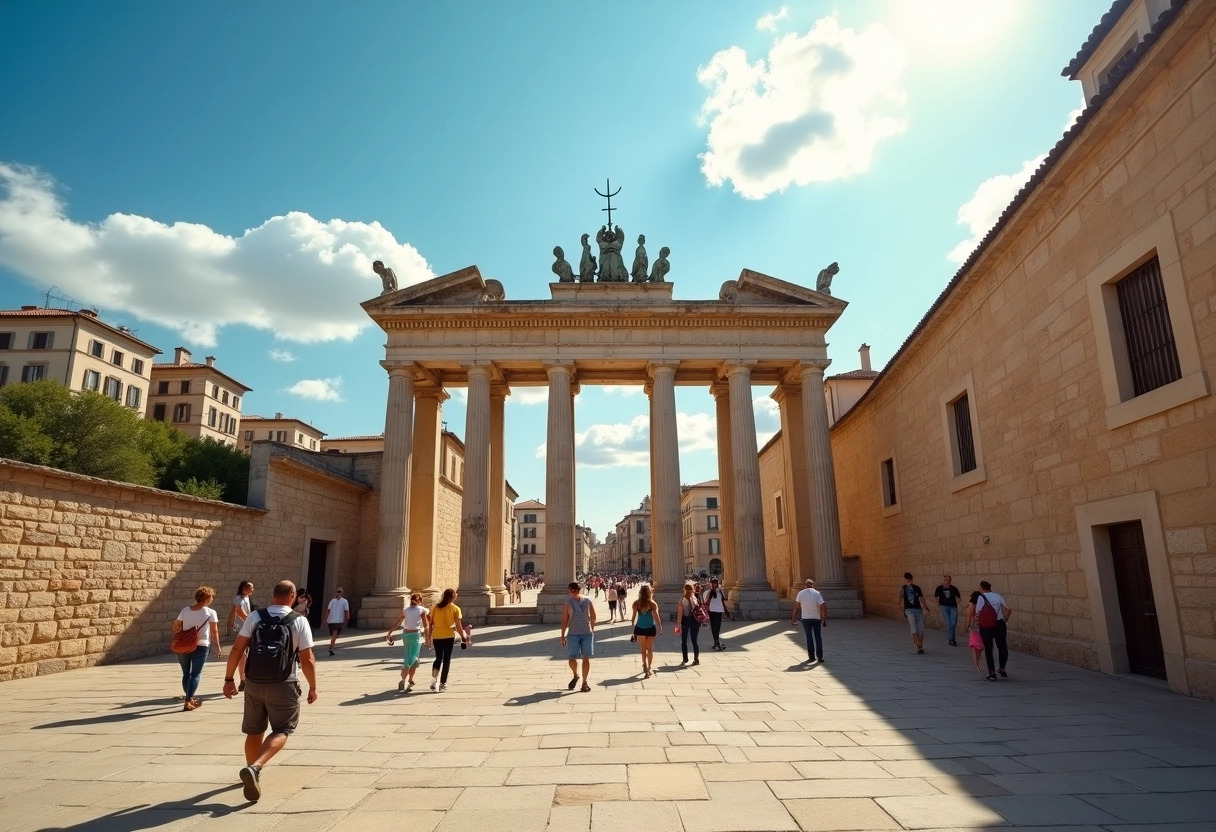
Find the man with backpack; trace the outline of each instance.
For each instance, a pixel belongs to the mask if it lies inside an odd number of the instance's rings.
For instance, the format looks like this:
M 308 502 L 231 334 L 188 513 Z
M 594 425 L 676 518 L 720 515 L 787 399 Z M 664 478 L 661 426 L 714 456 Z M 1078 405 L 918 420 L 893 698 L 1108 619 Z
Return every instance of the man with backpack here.
M 307 701 L 311 704 L 318 699 L 312 633 L 307 619 L 292 611 L 296 591 L 292 581 L 280 581 L 273 589 L 271 606 L 252 612 L 245 620 L 230 652 L 223 691 L 225 697 L 231 698 L 238 692 L 234 677 L 238 662 L 247 650 L 242 731 L 245 735 L 244 751 L 247 764 L 239 773 L 247 800 L 255 802 L 261 797 L 260 772 L 269 760 L 283 748 L 299 721 L 301 692 L 297 674 L 301 670 L 309 686 Z M 265 735 L 268 724 L 271 732 Z
M 1006 622 L 1011 612 L 1002 596 L 992 591 L 991 584 L 986 580 L 979 583 L 979 590 L 971 595 L 967 613 L 967 627 L 969 631 L 973 620 L 977 623 L 984 648 L 988 672 L 986 679 L 990 681 L 997 681 L 998 675 L 1003 678 L 1007 678 L 1006 666 L 1008 658 L 1007 633 Z M 994 642 L 997 648 L 999 665 L 994 664 L 993 648 Z

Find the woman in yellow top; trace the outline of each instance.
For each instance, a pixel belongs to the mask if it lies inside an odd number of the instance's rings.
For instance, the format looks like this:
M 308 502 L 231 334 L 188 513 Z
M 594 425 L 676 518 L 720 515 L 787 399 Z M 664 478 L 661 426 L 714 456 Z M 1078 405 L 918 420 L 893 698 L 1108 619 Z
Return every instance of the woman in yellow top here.
M 457 596 L 456 590 L 452 588 L 444 589 L 441 601 L 433 607 L 430 613 L 430 625 L 427 640 L 433 645 L 436 655 L 432 668 L 432 681 L 429 690 L 441 692 L 445 691 L 456 637 L 460 638 L 463 646 L 467 646 L 465 631 L 459 606 L 454 603 Z

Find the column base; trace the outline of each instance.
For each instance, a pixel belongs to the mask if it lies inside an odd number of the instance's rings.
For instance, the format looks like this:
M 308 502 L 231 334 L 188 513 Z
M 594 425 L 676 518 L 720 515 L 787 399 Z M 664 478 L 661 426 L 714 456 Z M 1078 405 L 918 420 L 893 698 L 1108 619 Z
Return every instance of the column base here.
M 401 614 L 404 607 L 408 604 L 409 593 L 406 589 L 389 593 L 366 595 L 362 600 L 358 611 L 357 622 L 358 629 L 381 630 L 387 630 Z
M 831 582 L 829 583 L 817 583 L 815 587 L 822 595 L 827 605 L 829 618 L 848 619 L 859 619 L 864 617 L 863 603 L 860 599 L 857 591 L 845 582 Z M 792 599 L 804 587 L 793 587 Z
M 461 615 L 464 623 L 479 626 L 486 626 L 489 610 L 492 605 L 492 596 L 488 587 L 483 586 L 475 588 L 458 590 L 459 594 L 456 603 L 461 609 Z
M 492 587 L 490 591 L 493 599 L 492 606 L 496 607 L 500 607 L 504 606 L 508 603 L 507 598 L 507 593 L 506 586 L 501 586 Z
M 683 596 L 682 589 L 672 588 L 655 590 L 652 594 L 652 600 L 659 606 L 661 615 L 664 621 L 671 622 L 678 602 Z M 629 614 L 632 614 L 631 604 L 633 600 L 637 600 L 635 595 L 627 604 Z
M 561 626 L 562 612 L 566 601 L 570 596 L 568 591 L 564 585 L 559 589 L 550 590 L 548 584 L 541 591 L 537 598 L 537 612 L 542 623 L 546 625 Z
M 737 618 L 745 620 L 770 620 L 779 618 L 782 614 L 781 601 L 776 591 L 766 585 L 762 587 L 738 587 L 730 589 L 728 599 L 732 606 L 732 614 Z

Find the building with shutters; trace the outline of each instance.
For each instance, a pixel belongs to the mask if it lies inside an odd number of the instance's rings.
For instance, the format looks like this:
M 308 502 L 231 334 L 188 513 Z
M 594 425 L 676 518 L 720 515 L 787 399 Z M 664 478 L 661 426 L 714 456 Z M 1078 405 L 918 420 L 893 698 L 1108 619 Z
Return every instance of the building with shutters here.
M 215 367 L 215 358 L 209 355 L 202 364 L 191 362 L 191 353 L 183 347 L 176 347 L 173 363 L 159 363 L 152 366 L 152 384 L 147 414 L 149 418 L 168 422 L 190 436 L 214 439 L 229 445 L 237 445 L 241 418 L 241 399 L 252 389 Z

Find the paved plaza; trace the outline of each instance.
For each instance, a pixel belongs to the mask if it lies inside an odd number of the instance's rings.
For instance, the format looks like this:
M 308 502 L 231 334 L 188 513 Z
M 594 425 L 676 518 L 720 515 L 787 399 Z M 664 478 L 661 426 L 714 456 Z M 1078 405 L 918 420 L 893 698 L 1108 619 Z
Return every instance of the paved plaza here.
M 1008 680 L 988 683 L 973 671 L 967 647 L 950 648 L 937 630 L 926 635 L 926 655 L 914 655 L 905 627 L 891 620 L 830 621 L 824 666 L 807 666 L 801 633 L 785 621 L 727 623 L 727 652 L 703 650 L 701 666 L 680 667 L 678 640 L 668 628 L 656 650 L 656 677 L 645 681 L 626 624 L 599 627 L 590 693 L 567 692 L 568 670 L 553 627 L 517 626 L 478 630 L 474 648 L 456 653 L 447 693 L 429 693 L 427 665 L 420 669 L 420 693 L 397 694 L 400 647 L 387 648 L 380 633 L 353 631 L 333 658 L 319 650 L 319 702 L 305 707 L 299 730 L 263 773 L 261 802 L 246 803 L 237 776 L 241 757 L 240 702 L 219 696 L 223 666 L 212 660 L 204 671 L 201 709 L 182 712 L 177 662 L 164 657 L 0 684 L 1 770 L 0 828 L 7 830 L 239 830 L 445 832 L 572 830 L 728 832 L 732 830 L 1046 829 L 1195 831 L 1216 829 L 1216 703 L 1189 699 L 1155 684 L 1098 674 L 1014 653 Z

